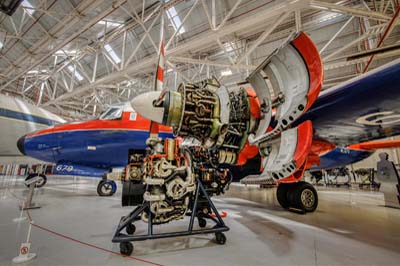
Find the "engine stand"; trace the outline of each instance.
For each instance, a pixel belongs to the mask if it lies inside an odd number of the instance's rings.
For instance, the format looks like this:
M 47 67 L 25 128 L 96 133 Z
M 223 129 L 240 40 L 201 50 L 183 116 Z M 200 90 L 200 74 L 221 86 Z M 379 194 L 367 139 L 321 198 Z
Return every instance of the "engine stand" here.
M 121 219 L 112 240 L 115 243 L 120 243 L 120 252 L 124 255 L 131 255 L 133 251 L 133 244 L 130 242 L 141 241 L 149 239 L 168 238 L 173 237 L 186 236 L 198 234 L 210 234 L 214 233 L 216 236 L 216 242 L 219 244 L 225 244 L 226 238 L 222 232 L 228 231 L 229 229 L 225 224 L 223 220 L 205 189 L 201 181 L 197 178 L 197 186 L 195 191 L 193 208 L 189 215 L 190 215 L 190 219 L 188 229 L 183 231 L 178 231 L 166 233 L 153 234 L 153 228 L 152 213 L 148 211 L 148 229 L 147 234 L 139 235 L 133 235 L 135 231 L 134 221 L 140 220 L 141 214 L 145 211 L 149 210 L 149 202 L 145 202 L 141 205 L 137 206 L 129 215 L 121 217 Z M 205 213 L 201 218 L 197 213 L 200 193 L 204 196 L 215 216 L 215 217 Z M 215 223 L 215 227 L 209 228 L 193 229 L 193 226 L 196 215 L 199 220 L 200 227 L 205 227 L 204 218 L 209 219 Z M 121 232 L 125 229 L 130 235 Z

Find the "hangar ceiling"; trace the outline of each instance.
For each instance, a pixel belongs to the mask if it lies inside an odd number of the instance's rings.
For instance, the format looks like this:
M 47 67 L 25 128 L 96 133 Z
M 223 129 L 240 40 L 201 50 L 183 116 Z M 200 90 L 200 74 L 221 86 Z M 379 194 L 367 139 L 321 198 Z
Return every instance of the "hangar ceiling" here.
M 82 119 L 96 116 L 110 105 L 128 100 L 142 92 L 152 90 L 153 86 L 160 32 L 160 15 L 164 16 L 167 66 L 165 75 L 167 88 L 176 88 L 181 81 L 197 81 L 213 75 L 229 86 L 233 86 L 244 79 L 261 60 L 281 44 L 291 33 L 302 30 L 308 33 L 317 45 L 323 59 L 325 71 L 324 89 L 334 86 L 394 59 L 400 55 L 400 35 L 398 14 L 400 10 L 398 0 L 365 1 L 361 0 L 279 0 L 166 0 L 164 5 L 155 0 L 47 0 L 24 0 L 12 17 L 0 14 L 0 93 L 18 96 L 67 118 Z

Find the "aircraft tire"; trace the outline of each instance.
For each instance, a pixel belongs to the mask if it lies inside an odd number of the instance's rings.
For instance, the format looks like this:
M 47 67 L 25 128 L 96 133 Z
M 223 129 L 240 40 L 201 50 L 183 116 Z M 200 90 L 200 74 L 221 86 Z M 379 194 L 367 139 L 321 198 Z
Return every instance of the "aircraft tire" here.
M 97 192 L 99 196 L 113 196 L 116 191 L 116 185 L 114 181 L 110 180 L 101 180 L 98 185 L 97 188 Z
M 40 188 L 44 186 L 47 182 L 47 177 L 43 174 L 31 174 L 33 175 L 29 175 L 25 178 L 25 182 L 26 181 L 37 176 L 40 176 L 42 179 L 42 181 L 38 183 L 35 184 L 36 189 L 37 188 Z
M 307 212 L 314 212 L 316 209 L 318 205 L 318 196 L 317 192 L 313 186 L 309 183 L 302 181 L 297 183 L 289 190 L 288 194 L 288 198 L 291 204 L 290 205 L 298 209 L 304 210 Z
M 291 188 L 291 184 L 280 183 L 277 188 L 276 195 L 278 203 L 285 209 L 288 209 L 290 206 L 290 202 L 288 198 L 289 189 Z

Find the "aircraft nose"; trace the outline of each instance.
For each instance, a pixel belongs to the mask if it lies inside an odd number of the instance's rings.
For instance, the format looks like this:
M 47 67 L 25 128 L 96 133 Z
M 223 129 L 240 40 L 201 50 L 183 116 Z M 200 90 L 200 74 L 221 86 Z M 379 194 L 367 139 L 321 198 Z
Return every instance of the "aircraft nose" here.
M 26 155 L 25 152 L 25 139 L 26 135 L 22 136 L 22 137 L 18 139 L 17 144 L 17 146 L 20 152 L 24 155 Z
M 155 91 L 153 92 L 149 92 L 141 94 L 137 96 L 131 101 L 131 105 L 134 110 L 142 116 L 148 119 L 156 122 L 161 123 L 163 122 L 164 112 L 164 108 L 163 106 L 159 107 L 158 108 L 153 106 L 153 102 L 159 98 L 161 92 L 159 91 Z

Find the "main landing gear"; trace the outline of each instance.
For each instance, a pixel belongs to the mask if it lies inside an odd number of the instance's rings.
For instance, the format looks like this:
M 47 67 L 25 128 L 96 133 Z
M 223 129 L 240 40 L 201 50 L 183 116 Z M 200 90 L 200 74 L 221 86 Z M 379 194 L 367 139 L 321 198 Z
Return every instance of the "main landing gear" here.
M 318 197 L 317 192 L 314 187 L 310 184 L 301 180 L 300 182 L 287 184 L 283 183 L 279 183 L 276 194 L 278 202 L 283 208 L 288 209 L 292 208 L 304 211 L 305 212 L 314 212 L 318 205 Z
M 47 177 L 43 174 L 29 174 L 25 179 L 25 181 L 27 181 L 37 176 L 40 177 L 40 181 L 39 181 L 35 183 L 35 187 L 38 188 L 43 187 L 47 182 Z
M 102 179 L 99 183 L 97 187 L 97 192 L 99 196 L 110 196 L 114 195 L 117 189 L 117 185 L 116 185 L 115 181 L 106 179 Z

